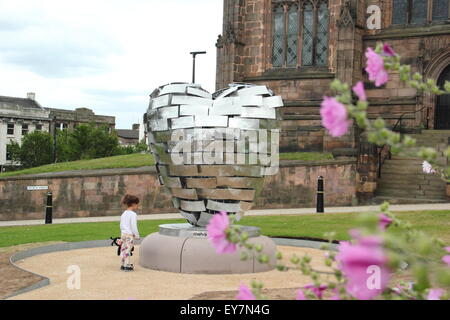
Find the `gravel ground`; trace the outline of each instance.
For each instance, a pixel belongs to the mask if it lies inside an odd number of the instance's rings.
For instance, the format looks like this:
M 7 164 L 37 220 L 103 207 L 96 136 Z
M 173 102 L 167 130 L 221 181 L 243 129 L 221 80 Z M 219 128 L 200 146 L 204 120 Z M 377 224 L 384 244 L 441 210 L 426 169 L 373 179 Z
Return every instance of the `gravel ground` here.
M 31 299 L 39 300 L 44 299 L 57 300 L 72 299 L 77 300 L 96 299 L 109 300 L 144 299 L 166 299 L 170 300 L 201 299 L 233 299 L 241 282 L 250 285 L 251 279 L 264 282 L 266 295 L 272 299 L 291 299 L 295 297 L 295 289 L 310 283 L 309 278 L 302 275 L 300 271 L 292 270 L 281 272 L 276 270 L 260 273 L 233 275 L 205 275 L 181 274 L 150 270 L 138 266 L 139 246 L 135 247 L 133 259 L 135 266 L 135 271 L 131 272 L 120 271 L 120 259 L 116 254 L 116 247 L 80 249 L 39 255 L 17 262 L 19 266 L 28 270 L 50 278 L 50 285 L 45 287 L 10 298 L 12 300 Z M 289 259 L 294 254 L 300 257 L 306 253 L 312 257 L 312 265 L 316 270 L 327 271 L 323 266 L 323 259 L 324 251 L 315 249 L 294 247 L 278 246 L 278 250 L 283 253 L 285 264 L 289 265 Z M 80 289 L 69 289 L 67 283 L 72 274 L 67 272 L 70 266 L 78 266 L 81 274 Z

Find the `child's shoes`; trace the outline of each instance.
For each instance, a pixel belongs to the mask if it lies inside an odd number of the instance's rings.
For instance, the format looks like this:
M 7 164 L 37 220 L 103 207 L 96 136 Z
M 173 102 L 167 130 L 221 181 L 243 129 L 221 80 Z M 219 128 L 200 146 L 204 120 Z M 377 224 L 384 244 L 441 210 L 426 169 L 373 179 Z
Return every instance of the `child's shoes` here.
M 124 267 L 126 266 L 121 266 L 121 270 L 124 271 L 133 271 L 134 269 L 134 268 L 133 264 L 129 264 L 131 265 Z

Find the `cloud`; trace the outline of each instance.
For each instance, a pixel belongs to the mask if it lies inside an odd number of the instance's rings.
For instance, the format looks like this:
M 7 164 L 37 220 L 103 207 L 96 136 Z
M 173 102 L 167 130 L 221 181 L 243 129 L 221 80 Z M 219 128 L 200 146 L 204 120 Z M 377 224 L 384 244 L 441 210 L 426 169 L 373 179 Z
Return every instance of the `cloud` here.
M 52 77 L 56 78 L 67 77 L 73 77 L 104 72 L 109 68 L 107 61 L 108 55 L 121 52 L 120 46 L 104 36 L 79 30 L 36 28 L 28 28 L 20 32 L 0 32 L 0 37 L 4 40 L 0 42 L 0 58 L 5 63 L 10 63 L 28 69 L 33 72 L 44 77 Z
M 120 98 L 118 99 L 130 97 L 146 95 L 146 91 L 142 90 L 123 90 L 119 89 L 99 88 L 88 88 L 83 90 L 83 92 L 92 96 L 102 97 L 106 97 L 115 99 Z
M 12 64 L 33 72 L 44 77 L 56 78 L 73 77 L 104 72 L 109 68 L 107 58 L 113 54 L 120 54 L 123 50 L 119 42 L 101 28 L 95 27 L 95 22 L 75 24 L 47 11 L 45 6 L 32 6 L 34 12 L 26 11 L 22 12 L 17 9 L 10 8 L 8 12 L 0 17 L 0 58 L 3 63 Z
M 216 53 L 215 42 L 222 27 L 223 0 L 94 0 L 63 1 L 59 0 L 0 0 L 1 13 L 0 20 L 0 67 L 2 74 L 0 78 L 0 95 L 25 96 L 26 92 L 36 92 L 38 102 L 45 107 L 68 109 L 87 106 L 97 114 L 116 116 L 117 128 L 127 128 L 142 117 L 148 106 L 149 94 L 157 87 L 170 82 L 191 81 L 192 59 L 189 51 L 206 50 L 208 54 L 197 57 L 196 81 L 211 92 L 215 90 Z

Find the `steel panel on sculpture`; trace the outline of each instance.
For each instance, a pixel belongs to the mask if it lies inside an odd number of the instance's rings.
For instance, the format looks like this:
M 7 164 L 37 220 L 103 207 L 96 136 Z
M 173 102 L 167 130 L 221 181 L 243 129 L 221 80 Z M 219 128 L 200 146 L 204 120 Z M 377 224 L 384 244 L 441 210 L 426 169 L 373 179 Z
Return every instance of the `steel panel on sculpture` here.
M 160 182 L 172 194 L 173 204 L 190 224 L 201 227 L 205 227 L 213 215 L 221 211 L 240 216 L 250 209 L 255 199 L 261 191 L 264 176 L 278 172 L 278 152 L 280 120 L 280 112 L 278 108 L 283 106 L 282 99 L 265 86 L 259 86 L 247 84 L 232 84 L 227 88 L 212 95 L 198 85 L 186 83 L 173 83 L 157 88 L 150 96 L 150 104 L 147 112 L 148 120 L 147 125 L 150 149 L 154 155 Z

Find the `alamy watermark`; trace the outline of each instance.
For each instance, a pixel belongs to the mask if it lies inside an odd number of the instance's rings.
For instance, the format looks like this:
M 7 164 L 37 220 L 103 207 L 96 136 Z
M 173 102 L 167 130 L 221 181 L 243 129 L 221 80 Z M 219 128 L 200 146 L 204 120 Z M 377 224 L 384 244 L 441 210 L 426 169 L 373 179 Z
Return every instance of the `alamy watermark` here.
M 368 289 L 373 290 L 380 290 L 381 288 L 381 268 L 376 265 L 372 265 L 367 268 L 366 273 L 371 275 L 367 278 L 366 283 L 366 285 Z
M 200 164 L 209 165 L 258 165 L 266 167 L 265 175 L 270 175 L 278 173 L 279 161 L 279 146 L 280 132 L 278 129 L 268 130 L 264 129 L 246 130 L 227 128 L 221 130 L 213 129 L 196 129 L 190 130 L 180 129 L 172 131 L 171 140 L 168 144 L 168 151 L 170 154 L 171 162 L 176 165 Z
M 366 13 L 370 15 L 369 16 L 367 20 L 367 28 L 370 30 L 377 30 L 381 29 L 381 10 L 379 6 L 377 5 L 368 5 Z
M 66 282 L 67 288 L 70 290 L 80 290 L 81 288 L 81 270 L 79 266 L 77 265 L 71 265 L 67 267 L 66 273 L 70 274 Z

